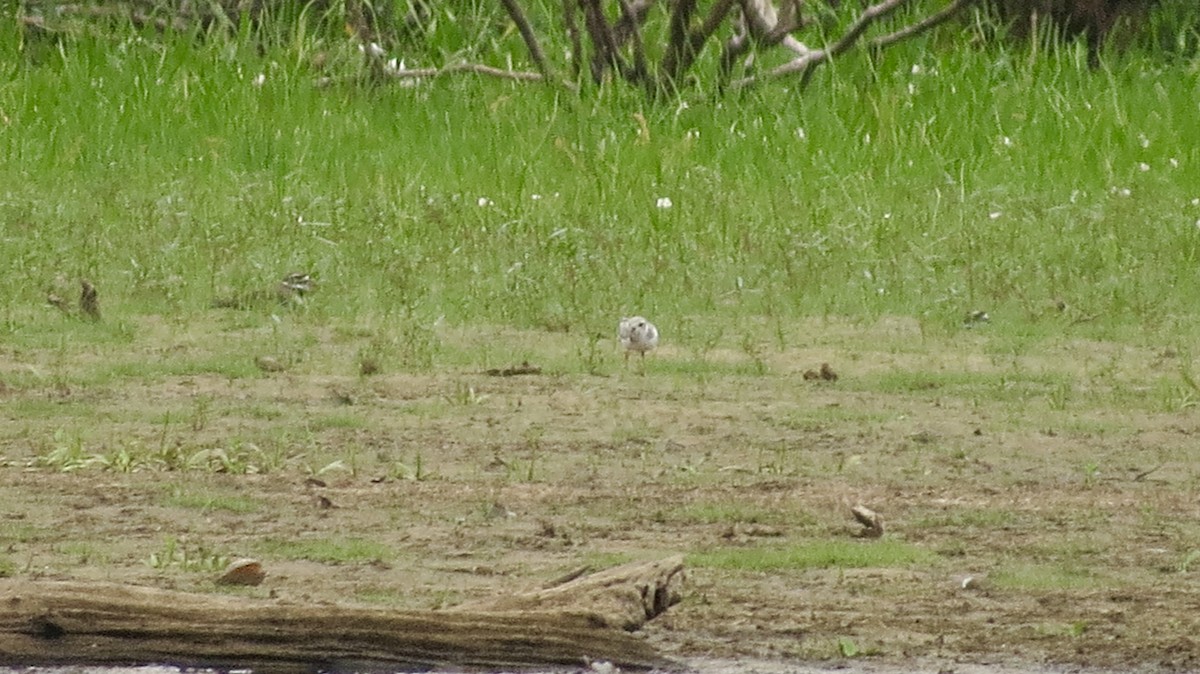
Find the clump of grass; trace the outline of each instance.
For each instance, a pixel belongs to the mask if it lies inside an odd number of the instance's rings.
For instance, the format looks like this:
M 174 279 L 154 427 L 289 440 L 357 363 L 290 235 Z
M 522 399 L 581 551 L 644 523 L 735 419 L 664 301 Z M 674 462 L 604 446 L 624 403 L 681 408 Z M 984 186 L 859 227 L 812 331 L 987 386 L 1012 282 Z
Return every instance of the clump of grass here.
M 145 561 L 147 565 L 158 570 L 177 569 L 190 572 L 214 572 L 223 569 L 229 564 L 230 558 L 213 550 L 201 543 L 192 544 L 173 537 L 166 537 L 160 550 L 151 554 Z
M 747 524 L 778 524 L 786 522 L 794 523 L 798 520 L 811 523 L 813 518 L 802 513 L 750 504 L 727 502 L 700 502 L 687 505 L 668 513 L 662 513 L 660 521 L 679 521 L 687 523 L 728 524 L 740 523 Z

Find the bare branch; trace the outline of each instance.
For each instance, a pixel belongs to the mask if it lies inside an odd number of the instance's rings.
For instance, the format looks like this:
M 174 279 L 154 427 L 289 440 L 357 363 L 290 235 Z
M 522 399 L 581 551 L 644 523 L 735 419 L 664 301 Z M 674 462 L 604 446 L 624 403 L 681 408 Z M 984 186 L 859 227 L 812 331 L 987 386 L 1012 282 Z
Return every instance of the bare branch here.
M 621 18 L 614 24 L 613 29 L 614 37 L 618 45 L 622 45 L 633 37 L 633 32 L 646 21 L 650 8 L 656 0 L 636 0 L 630 3 L 631 13 L 623 13 Z
M 634 9 L 628 0 L 619 0 L 622 10 L 622 20 L 627 22 L 631 27 L 631 35 L 634 61 L 631 75 L 634 80 L 643 83 L 651 92 L 657 85 L 651 81 L 643 42 Z
M 681 65 L 689 59 L 690 44 L 688 27 L 692 16 L 696 11 L 697 0 L 677 0 L 669 22 L 669 44 L 660 66 L 662 81 L 674 83 L 686 68 Z
M 792 36 L 793 32 L 809 24 L 801 16 L 800 7 L 803 0 L 783 0 L 782 8 L 778 11 L 771 0 L 739 0 L 740 14 L 734 21 L 735 35 L 726 42 L 721 56 L 719 80 L 723 88 L 737 59 L 753 45 L 772 47 L 781 44 L 800 58 L 806 55 L 812 50 Z
M 675 81 L 691 67 L 705 44 L 719 28 L 738 0 L 718 0 L 712 7 L 700 26 L 690 31 L 687 28 L 696 3 L 680 0 L 671 19 L 670 33 L 671 41 L 661 66 L 662 75 L 665 81 Z
M 584 11 L 586 27 L 592 40 L 595 51 L 592 64 L 592 70 L 593 78 L 597 83 L 601 81 L 605 67 L 611 66 L 624 76 L 628 72 L 624 67 L 613 35 L 612 28 L 605 16 L 598 0 L 579 0 L 580 4 Z
M 884 0 L 865 9 L 855 21 L 835 43 L 828 47 L 811 51 L 791 61 L 766 72 L 762 77 L 746 77 L 732 83 L 733 88 L 742 88 L 756 83 L 763 78 L 777 78 L 797 73 L 801 74 L 801 87 L 806 86 L 816 66 L 842 54 L 852 47 L 872 23 L 889 14 L 911 0 Z
M 516 25 L 530 53 L 531 57 L 539 71 L 549 81 L 553 79 L 551 70 L 534 32 L 525 14 L 516 0 L 500 0 L 510 17 Z
M 803 18 L 800 11 L 801 0 L 784 0 L 773 27 L 764 35 L 762 40 L 764 44 L 772 46 L 781 44 L 798 55 L 803 55 L 810 51 L 808 47 L 794 38 L 791 34 L 809 25 L 811 22 Z
M 719 0 L 712 8 L 702 24 L 691 36 L 693 51 L 698 52 L 705 42 L 713 35 L 723 22 L 737 0 Z
M 583 61 L 583 51 L 581 38 L 576 19 L 576 5 L 575 0 L 562 0 L 564 21 L 569 40 L 571 44 L 572 64 L 572 73 L 573 81 L 578 81 L 579 76 Z
M 915 23 L 883 36 L 877 37 L 870 42 L 870 48 L 881 49 L 896 43 L 916 36 L 945 22 L 967 7 L 976 4 L 980 0 L 955 0 L 943 9 Z

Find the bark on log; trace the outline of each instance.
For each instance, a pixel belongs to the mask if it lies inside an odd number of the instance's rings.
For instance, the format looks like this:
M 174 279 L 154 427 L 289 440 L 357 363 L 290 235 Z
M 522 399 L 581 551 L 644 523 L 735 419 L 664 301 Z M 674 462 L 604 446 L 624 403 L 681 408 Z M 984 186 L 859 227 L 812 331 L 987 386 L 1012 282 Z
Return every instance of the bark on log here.
M 594 620 L 608 627 L 631 631 L 636 630 L 680 600 L 683 577 L 683 556 L 675 556 L 662 560 L 627 564 L 572 580 L 564 584 L 532 592 L 466 603 L 450 610 L 527 613 L 534 612 L 568 612 L 586 610 L 592 615 Z
M 618 628 L 642 624 L 676 598 L 683 560 L 677 557 L 663 562 L 626 565 L 553 588 L 494 602 L 490 609 L 468 606 L 442 611 L 399 611 L 331 605 L 301 605 L 108 584 L 0 579 L 0 665 L 128 665 L 165 664 L 186 667 L 251 668 L 258 672 L 332 671 L 344 670 L 421 671 L 436 668 L 472 668 L 511 669 L 579 666 L 588 661 L 607 661 L 626 669 L 673 668 L 673 664 L 642 640 Z M 634 620 L 633 606 L 641 606 L 642 621 Z

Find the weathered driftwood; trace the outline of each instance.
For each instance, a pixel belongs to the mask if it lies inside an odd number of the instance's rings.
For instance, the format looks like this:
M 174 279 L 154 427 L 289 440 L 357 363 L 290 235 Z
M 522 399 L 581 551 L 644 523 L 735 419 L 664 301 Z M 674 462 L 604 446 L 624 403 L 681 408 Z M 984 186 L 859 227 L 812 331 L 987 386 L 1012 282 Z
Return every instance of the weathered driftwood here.
M 665 608 L 676 595 L 682 563 L 680 557 L 660 563 L 627 565 L 552 588 L 494 602 L 492 608 L 464 607 L 441 611 L 398 611 L 330 605 L 304 605 L 107 584 L 16 580 L 0 580 L 0 665 L 109 665 L 168 664 L 186 667 L 252 668 L 257 672 L 426 670 L 432 668 L 478 668 L 509 669 L 578 666 L 589 660 L 608 661 L 624 669 L 668 668 L 672 665 L 644 641 L 614 626 L 628 627 L 642 623 Z M 634 620 L 630 606 L 641 605 L 642 621 Z
M 534 612 L 568 613 L 583 610 L 588 612 L 596 622 L 608 627 L 631 631 L 638 629 L 679 601 L 683 576 L 683 559 L 681 555 L 661 560 L 628 564 L 571 580 L 563 584 L 532 592 L 483 600 L 461 605 L 452 610 L 459 611 L 516 612 L 522 614 Z

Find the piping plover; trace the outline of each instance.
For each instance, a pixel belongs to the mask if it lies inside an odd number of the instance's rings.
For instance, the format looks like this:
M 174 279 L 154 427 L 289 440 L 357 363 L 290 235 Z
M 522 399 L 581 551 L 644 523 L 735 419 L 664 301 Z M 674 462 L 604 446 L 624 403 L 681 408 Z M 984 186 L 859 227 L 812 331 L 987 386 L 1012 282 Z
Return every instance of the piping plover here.
M 659 333 L 656 326 L 640 315 L 628 318 L 622 318 L 619 324 L 618 333 L 619 340 L 625 351 L 625 361 L 627 366 L 630 352 L 638 352 L 644 360 L 646 353 L 656 348 L 659 340 Z

